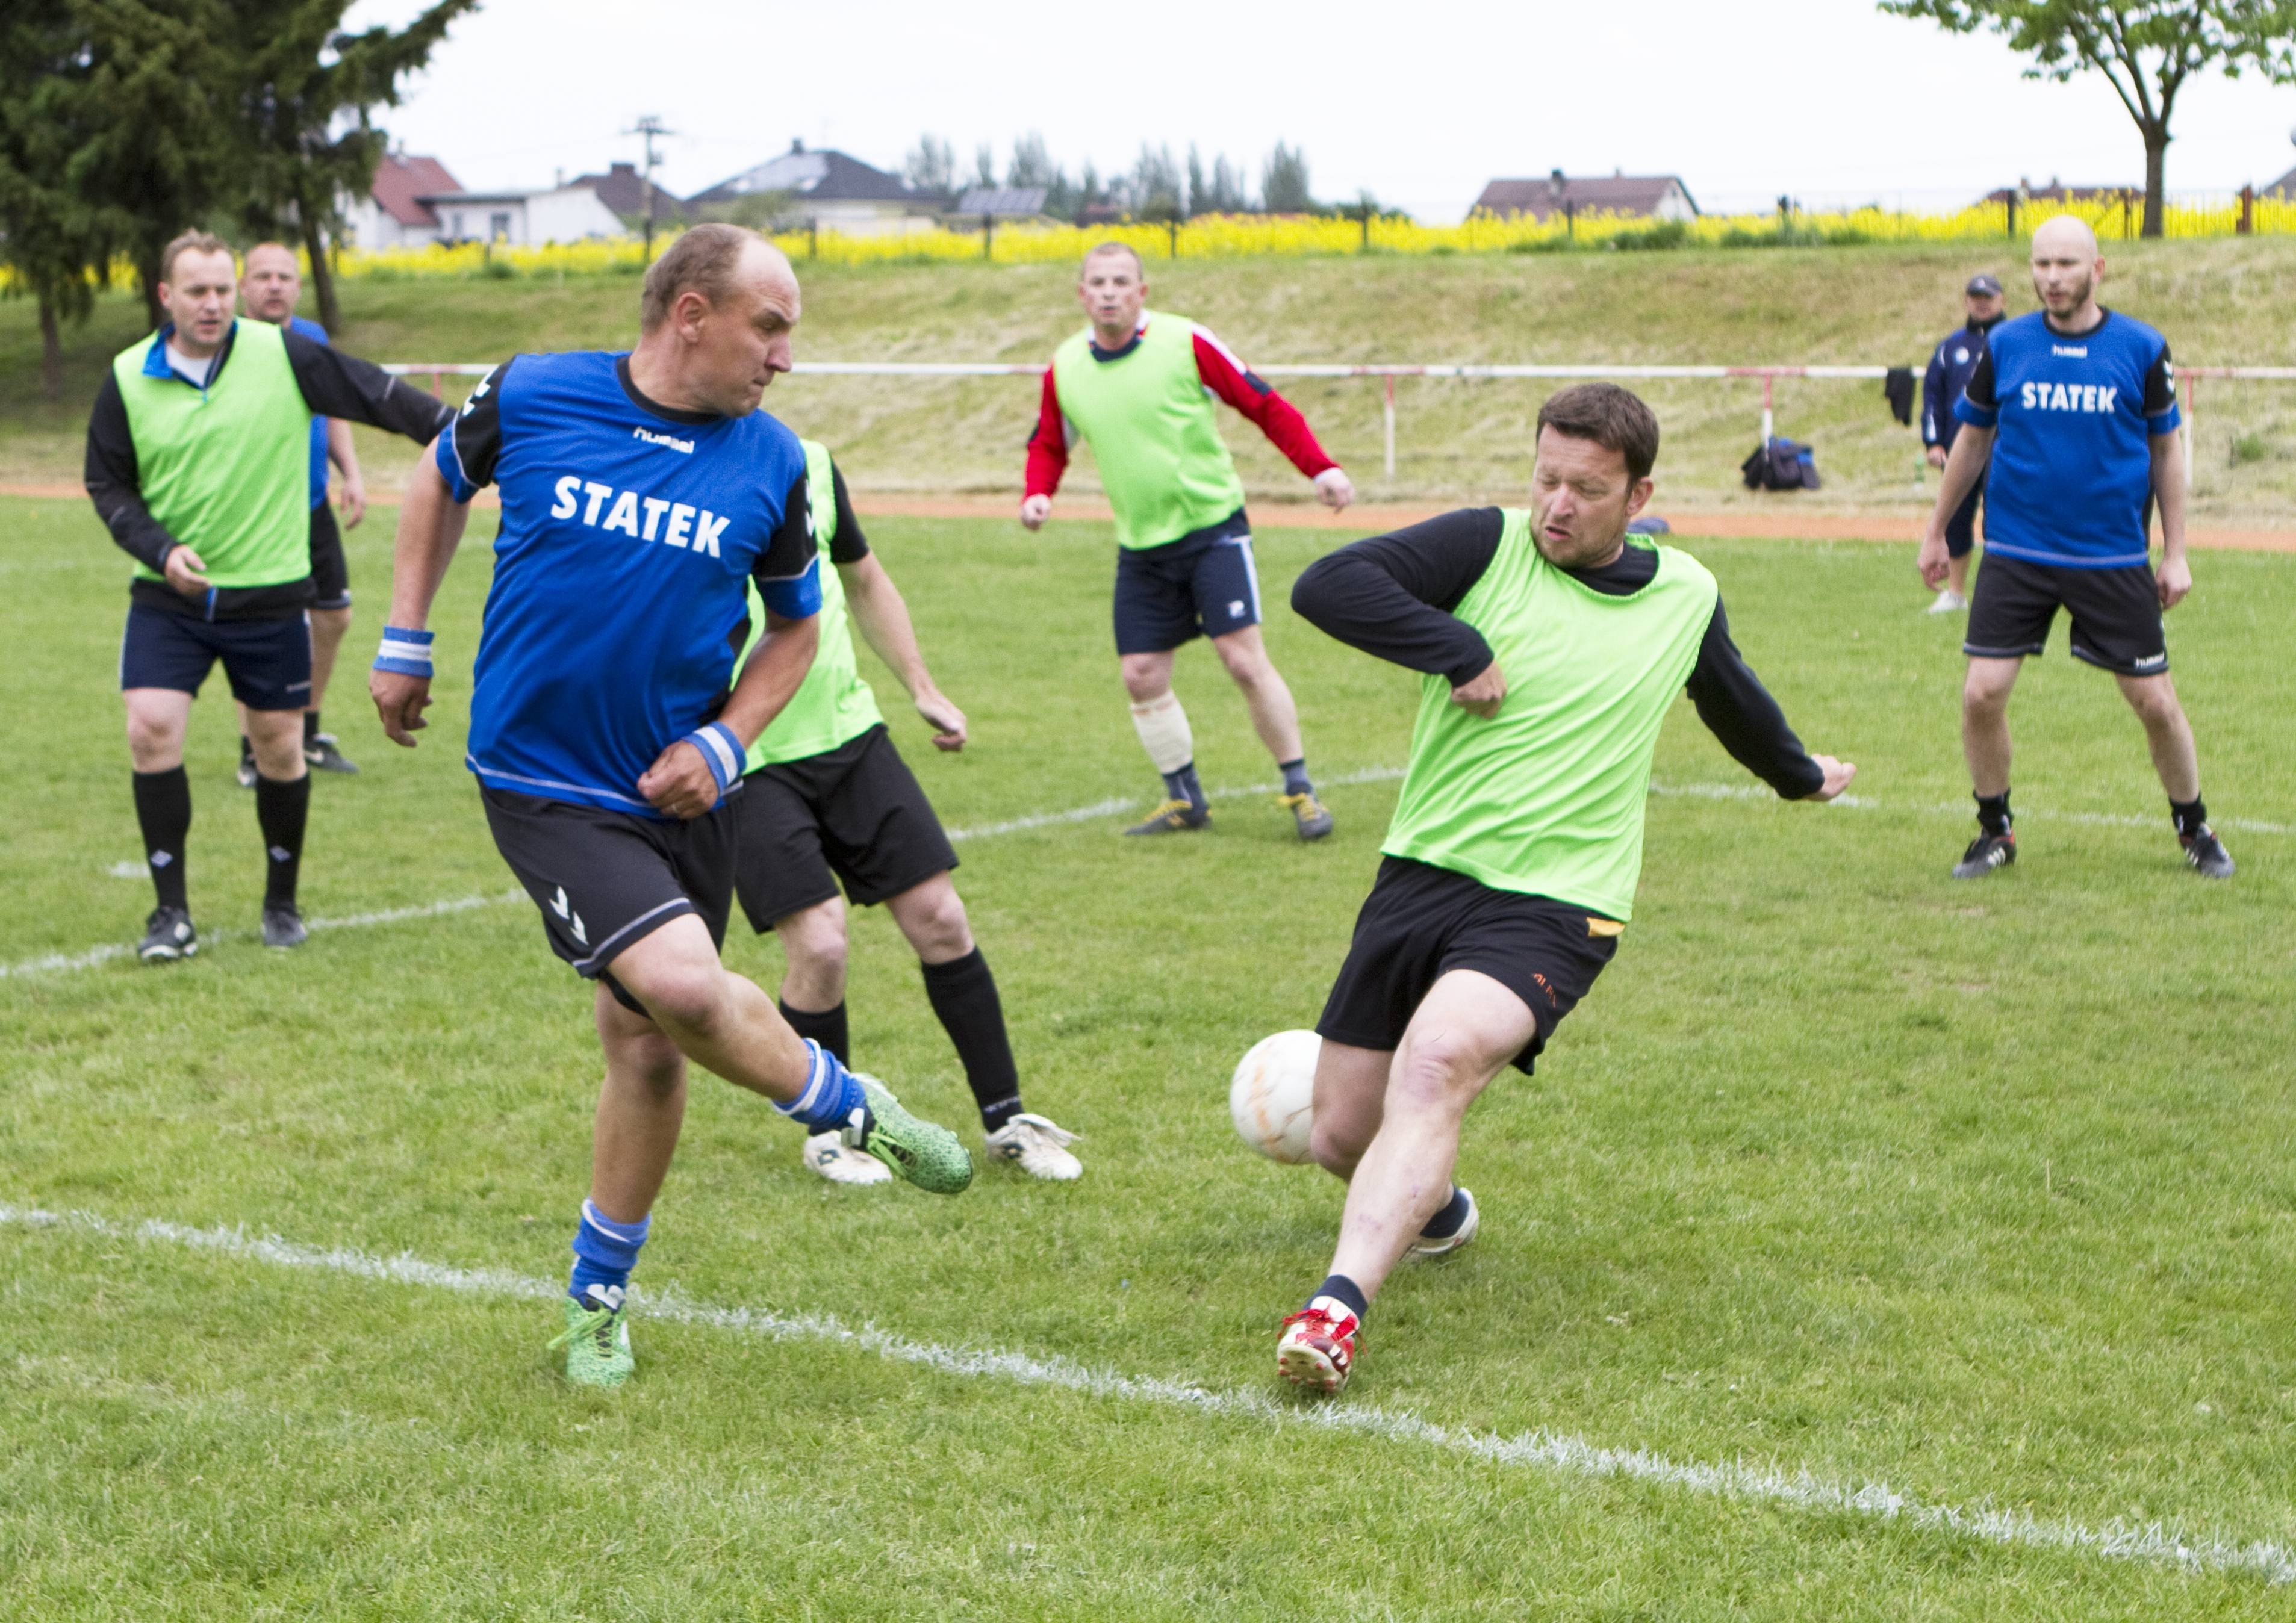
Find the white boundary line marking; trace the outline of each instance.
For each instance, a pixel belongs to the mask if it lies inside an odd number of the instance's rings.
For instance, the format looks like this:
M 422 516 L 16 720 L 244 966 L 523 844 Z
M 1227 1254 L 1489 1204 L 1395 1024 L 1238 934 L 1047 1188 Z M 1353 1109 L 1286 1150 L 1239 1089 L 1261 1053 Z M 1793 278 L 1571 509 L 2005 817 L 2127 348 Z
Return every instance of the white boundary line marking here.
M 1130 798 L 1111 798 L 1089 805 L 946 831 L 952 841 L 975 840 L 1038 829 L 1081 824 L 1144 809 L 1150 802 Z M 447 915 L 524 899 L 524 891 L 512 890 L 491 896 L 468 897 L 335 918 L 314 918 L 308 926 L 315 931 L 361 928 Z M 0 966 L 0 980 L 83 971 L 132 955 L 133 946 L 113 942 L 77 954 L 54 954 Z M 2022 820 L 2125 828 L 2166 828 L 2166 816 L 2023 808 L 2016 814 Z M 1775 798 L 1765 785 L 1734 783 L 1668 783 L 1653 781 L 1649 789 L 1652 797 L 1767 801 Z M 1833 803 L 1847 809 L 1974 817 L 1971 807 L 1962 804 L 1900 805 L 1849 793 Z M 1398 781 L 1406 775 L 1402 767 L 1379 766 L 1321 779 L 1321 789 Z M 2238 832 L 2279 836 L 2296 834 L 2296 824 L 2246 818 L 2228 818 L 2219 826 Z M 1214 788 L 1207 791 L 1210 799 L 1224 800 L 1280 793 L 1280 785 L 1261 783 Z M 234 939 L 242 932 L 219 930 L 203 939 L 202 945 Z
M 2185 1536 L 2165 1523 L 2088 1525 L 1993 1508 L 1928 1504 L 1875 1482 L 1860 1483 L 1740 1462 L 1677 1461 L 1642 1449 L 1608 1447 L 1579 1436 L 1541 1430 L 1506 1437 L 1448 1427 L 1361 1404 L 1283 1404 L 1264 1394 L 1122 1373 L 1055 1357 L 919 1341 L 866 1324 L 856 1328 L 833 1316 L 690 1301 L 673 1288 L 642 1297 L 646 1317 L 773 1340 L 833 1343 L 955 1378 L 985 1379 L 1292 1428 L 1345 1433 L 1447 1451 L 1499 1464 L 1578 1478 L 1625 1480 L 1709 1497 L 1820 1512 L 1841 1512 L 1991 1544 L 2177 1567 L 2190 1573 L 2252 1575 L 2276 1586 L 2296 1580 L 2296 1551 L 2269 1541 L 2233 1542 Z M 506 1299 L 550 1300 L 563 1290 L 556 1282 L 496 1269 L 461 1269 L 403 1254 L 387 1258 L 348 1249 L 322 1249 L 239 1229 L 198 1228 L 157 1220 L 122 1222 L 84 1212 L 62 1213 L 0 1205 L 0 1226 L 79 1232 L 200 1250 L 236 1259 Z

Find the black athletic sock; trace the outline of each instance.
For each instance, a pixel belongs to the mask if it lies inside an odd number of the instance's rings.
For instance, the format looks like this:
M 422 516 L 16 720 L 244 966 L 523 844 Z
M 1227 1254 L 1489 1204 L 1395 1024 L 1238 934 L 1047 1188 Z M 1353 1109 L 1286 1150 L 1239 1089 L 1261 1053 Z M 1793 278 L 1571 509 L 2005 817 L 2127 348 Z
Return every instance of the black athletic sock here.
M 1330 1297 L 1345 1304 L 1360 1321 L 1367 1316 L 1367 1299 L 1358 1285 L 1350 1277 L 1334 1273 L 1328 1276 L 1311 1296 L 1310 1302 L 1319 1297 Z
M 996 980 L 978 947 L 964 957 L 946 963 L 920 964 L 930 1004 L 958 1053 L 987 1132 L 995 1133 L 1022 1110 L 1018 1078 Z
M 2187 840 L 2201 833 L 2207 824 L 2207 814 L 2203 799 L 2197 795 L 2188 803 L 2169 802 L 2172 819 L 2179 838 Z
M 187 908 L 184 854 L 192 815 L 191 795 L 186 770 L 180 766 L 161 772 L 133 774 L 134 800 L 159 906 Z
M 315 745 L 320 732 L 320 717 L 318 709 L 307 709 L 303 714 L 303 742 L 307 748 Z
M 1470 1205 L 1464 1192 L 1454 1184 L 1451 1194 L 1447 1203 L 1433 1215 L 1420 1232 L 1427 1239 L 1446 1239 L 1456 1234 L 1466 1218 Z
M 1313 787 L 1306 769 L 1303 757 L 1278 764 L 1283 781 L 1283 791 L 1286 795 L 1312 794 Z
M 1997 835 L 2009 832 L 2012 826 L 2012 818 L 2009 807 L 2010 792 L 2005 789 L 2000 795 L 1993 797 L 1974 796 L 1978 807 L 1978 818 L 1983 833 Z
M 240 736 L 241 750 L 241 760 L 242 765 L 251 766 L 254 758 L 250 738 L 243 733 Z
M 309 805 L 310 780 L 308 774 L 294 781 L 278 781 L 258 774 L 255 788 L 257 814 L 268 857 L 264 906 L 294 907 Z
M 1161 774 L 1168 799 L 1185 801 L 1196 809 L 1203 809 L 1208 804 L 1208 799 L 1198 778 L 1195 767 L 1192 760 L 1177 770 Z
M 811 1039 L 838 1060 L 841 1065 L 850 1065 L 849 1021 L 846 1004 L 841 1001 L 829 1010 L 819 1012 L 800 1011 L 782 999 L 777 1005 L 783 1018 L 800 1037 Z

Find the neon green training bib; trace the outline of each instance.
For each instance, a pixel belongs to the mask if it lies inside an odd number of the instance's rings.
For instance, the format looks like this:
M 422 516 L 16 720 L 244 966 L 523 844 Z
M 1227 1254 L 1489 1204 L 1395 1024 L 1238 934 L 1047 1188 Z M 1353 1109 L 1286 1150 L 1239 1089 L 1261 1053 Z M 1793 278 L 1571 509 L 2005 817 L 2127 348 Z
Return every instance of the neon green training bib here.
M 1052 365 L 1061 411 L 1090 446 L 1114 514 L 1119 545 L 1136 549 L 1161 545 L 1223 521 L 1244 504 L 1244 490 L 1218 428 L 1213 406 L 1198 373 L 1193 344 L 1195 324 L 1179 316 L 1148 311 L 1139 345 L 1121 358 L 1104 362 L 1094 358 L 1089 327 L 1061 344 Z
M 1382 850 L 1459 873 L 1496 889 L 1546 896 L 1622 922 L 1629 918 L 1641 866 L 1644 815 L 1655 743 L 1665 716 L 1692 671 L 1719 594 L 1714 578 L 1689 554 L 1659 546 L 1656 576 L 1636 593 L 1613 597 L 1582 584 L 1538 553 L 1529 512 L 1508 510 L 1494 561 L 1454 612 L 1485 636 L 1507 683 L 1500 713 L 1486 720 L 1454 703 L 1445 677 L 1426 676 L 1403 791 Z
M 806 758 L 840 747 L 883 720 L 873 691 L 859 674 L 843 583 L 829 555 L 837 524 L 832 457 L 826 447 L 814 440 L 800 440 L 807 457 L 809 511 L 818 548 L 821 603 L 818 618 L 818 644 L 814 661 L 795 695 L 749 749 L 745 774 L 764 766 Z M 736 676 L 764 634 L 765 611 L 755 584 L 750 583 L 749 599 L 752 632 L 735 666 Z

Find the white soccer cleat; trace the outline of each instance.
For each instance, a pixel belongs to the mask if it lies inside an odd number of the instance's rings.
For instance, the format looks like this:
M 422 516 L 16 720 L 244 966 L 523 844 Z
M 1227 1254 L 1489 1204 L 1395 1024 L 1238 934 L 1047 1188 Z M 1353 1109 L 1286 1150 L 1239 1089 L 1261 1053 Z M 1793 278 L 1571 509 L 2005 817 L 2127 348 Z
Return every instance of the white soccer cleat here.
M 882 1161 L 863 1151 L 845 1144 L 839 1129 L 809 1135 L 803 1143 L 804 1165 L 822 1177 L 832 1183 L 849 1184 L 873 1184 L 893 1181 L 894 1172 Z
M 1454 1253 L 1468 1245 L 1476 1236 L 1480 1225 L 1480 1209 L 1471 1192 L 1459 1185 L 1458 1193 L 1466 1200 L 1466 1212 L 1457 1228 L 1448 1235 L 1435 1238 L 1423 1234 L 1413 1241 L 1406 1251 L 1407 1256 L 1423 1259 L 1439 1258 Z
M 1043 1116 L 1026 1112 L 1013 1117 L 1003 1127 L 985 1137 L 985 1148 L 991 1158 L 1009 1162 L 1029 1176 L 1049 1181 L 1074 1181 L 1082 1176 L 1081 1161 L 1065 1147 L 1081 1135 L 1061 1127 Z
M 1963 594 L 1946 589 L 1939 591 L 1925 612 L 1931 615 L 1964 611 L 1970 608 L 1969 599 Z

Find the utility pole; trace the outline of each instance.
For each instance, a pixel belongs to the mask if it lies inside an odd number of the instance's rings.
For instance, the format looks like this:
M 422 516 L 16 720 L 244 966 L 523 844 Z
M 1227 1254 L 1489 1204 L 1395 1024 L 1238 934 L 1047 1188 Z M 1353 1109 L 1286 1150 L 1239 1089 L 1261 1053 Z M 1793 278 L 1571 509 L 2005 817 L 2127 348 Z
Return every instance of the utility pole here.
M 668 129 L 658 115 L 650 114 L 640 117 L 634 127 L 621 133 L 643 136 L 645 143 L 643 171 L 644 235 L 644 264 L 651 266 L 655 220 L 653 184 L 652 178 L 658 159 L 654 143 L 657 139 L 670 136 L 677 133 Z

